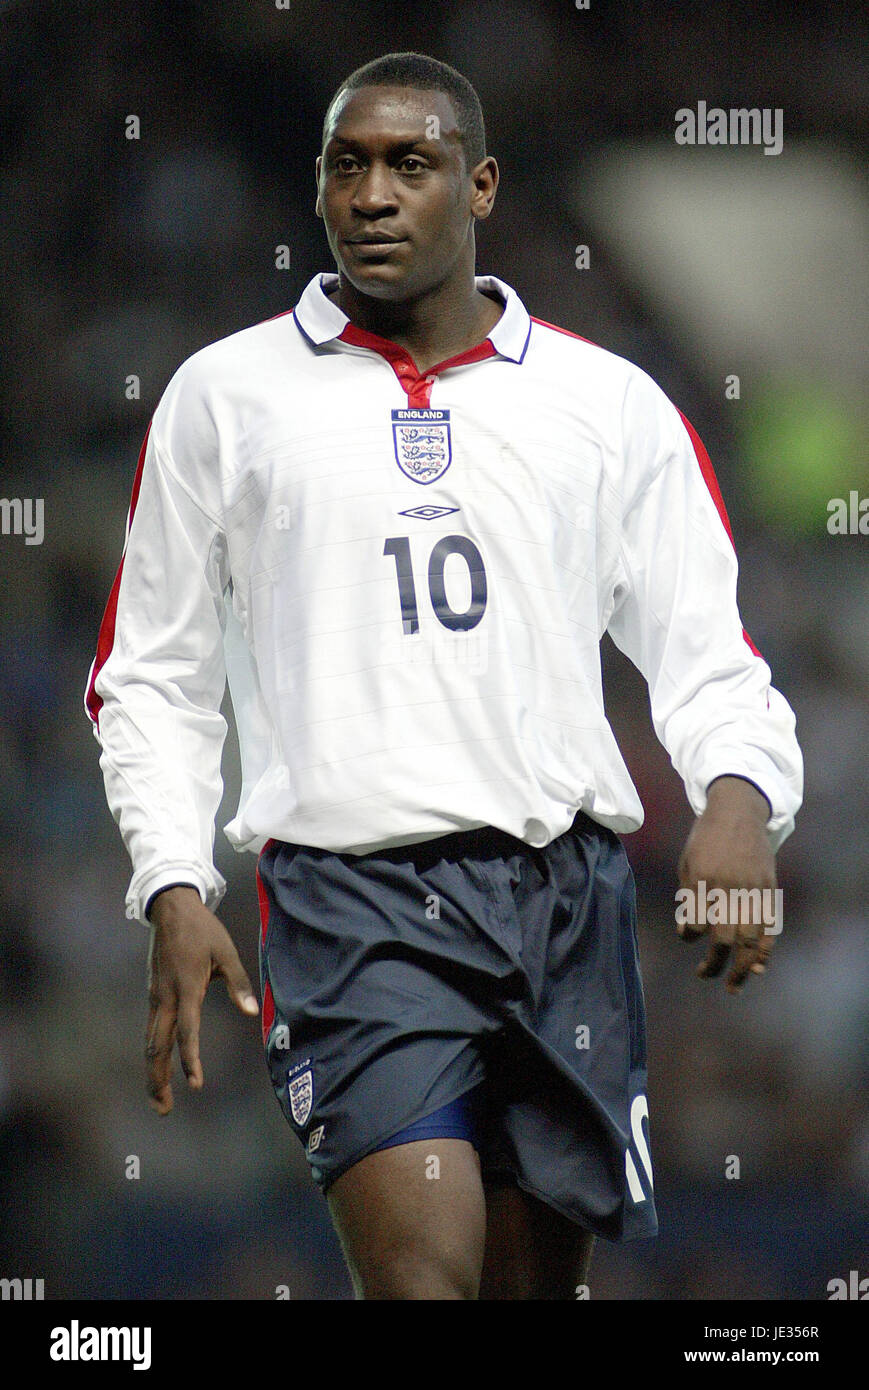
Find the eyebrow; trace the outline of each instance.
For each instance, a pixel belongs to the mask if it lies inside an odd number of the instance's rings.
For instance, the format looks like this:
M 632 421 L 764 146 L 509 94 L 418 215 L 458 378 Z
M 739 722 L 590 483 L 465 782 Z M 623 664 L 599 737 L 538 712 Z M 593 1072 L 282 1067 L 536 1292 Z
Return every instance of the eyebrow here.
M 391 155 L 397 155 L 410 152 L 420 147 L 430 152 L 438 150 L 440 142 L 428 140 L 425 135 L 393 141 L 388 147 L 387 152 Z M 364 144 L 350 137 L 333 134 L 326 143 L 326 151 L 333 145 L 339 145 L 349 151 L 365 154 L 367 150 Z

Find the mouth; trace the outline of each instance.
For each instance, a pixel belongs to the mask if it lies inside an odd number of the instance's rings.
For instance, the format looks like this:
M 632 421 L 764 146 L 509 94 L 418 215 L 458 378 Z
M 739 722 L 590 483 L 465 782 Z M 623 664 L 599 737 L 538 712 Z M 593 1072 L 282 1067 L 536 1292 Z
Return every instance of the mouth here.
M 381 234 L 372 234 L 348 239 L 344 243 L 356 247 L 376 247 L 381 249 L 401 244 L 407 239 L 403 238 L 391 237 Z

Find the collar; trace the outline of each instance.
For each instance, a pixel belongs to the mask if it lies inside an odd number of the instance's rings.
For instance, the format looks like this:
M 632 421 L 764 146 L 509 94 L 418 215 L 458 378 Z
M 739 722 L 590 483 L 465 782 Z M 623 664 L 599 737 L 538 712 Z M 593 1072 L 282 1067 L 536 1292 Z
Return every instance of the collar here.
M 308 283 L 293 311 L 294 318 L 301 332 L 312 344 L 319 346 L 337 339 L 351 321 L 327 295 L 340 282 L 337 273 L 326 272 L 315 275 Z M 494 276 L 475 276 L 475 287 L 482 292 L 494 292 L 505 304 L 504 313 L 489 333 L 488 339 L 498 355 L 518 363 L 522 362 L 526 351 L 531 327 L 530 317 L 523 303 L 514 289 Z

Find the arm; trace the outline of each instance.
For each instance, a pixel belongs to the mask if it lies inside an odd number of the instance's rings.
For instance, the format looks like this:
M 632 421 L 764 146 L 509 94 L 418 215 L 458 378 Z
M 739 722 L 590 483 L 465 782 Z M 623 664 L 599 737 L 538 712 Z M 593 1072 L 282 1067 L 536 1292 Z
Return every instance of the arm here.
M 220 764 L 226 725 L 219 711 L 226 682 L 223 654 L 224 598 L 228 575 L 216 482 L 217 453 L 206 413 L 175 376 L 159 406 L 141 454 L 133 492 L 126 546 L 102 625 L 85 701 L 98 740 L 108 801 L 132 860 L 133 874 L 127 897 L 127 916 L 153 926 L 149 967 L 151 1013 L 148 1026 L 149 1091 L 160 1114 L 171 1108 L 171 1054 L 177 1033 L 184 1068 L 193 1089 L 202 1085 L 197 1032 L 202 1000 L 210 977 L 222 973 L 237 1005 L 248 1014 L 258 1012 L 255 999 L 229 936 L 214 914 L 226 886 L 213 864 L 214 819 L 222 792 Z M 183 477 L 173 455 L 185 459 Z
M 769 668 L 744 635 L 736 598 L 737 563 L 722 502 L 703 446 L 657 386 L 640 372 L 627 389 L 624 418 L 625 485 L 622 556 L 609 632 L 648 681 L 654 727 L 684 782 L 688 798 L 698 818 L 680 861 L 681 886 L 695 890 L 700 879 L 712 888 L 775 888 L 774 852 L 791 831 L 802 793 L 802 760 L 794 734 L 794 716 L 783 697 L 772 686 Z M 774 937 L 753 924 L 710 924 L 710 951 L 699 973 L 710 978 L 722 972 L 732 946 L 737 947 L 727 988 L 738 989 L 755 966 L 764 967 Z M 685 928 L 683 939 L 694 940 L 702 931 Z
M 214 819 L 222 792 L 220 762 L 226 726 L 220 711 L 226 680 L 223 654 L 224 590 L 228 581 L 224 541 L 217 516 L 194 496 L 177 474 L 161 438 L 161 408 L 157 410 L 139 460 L 123 555 L 102 623 L 86 696 L 86 708 L 98 741 L 108 802 L 132 861 L 133 874 L 127 896 L 127 915 L 147 926 L 146 903 L 161 888 L 174 883 L 191 883 L 213 911 L 223 896 L 226 884 L 213 866 Z

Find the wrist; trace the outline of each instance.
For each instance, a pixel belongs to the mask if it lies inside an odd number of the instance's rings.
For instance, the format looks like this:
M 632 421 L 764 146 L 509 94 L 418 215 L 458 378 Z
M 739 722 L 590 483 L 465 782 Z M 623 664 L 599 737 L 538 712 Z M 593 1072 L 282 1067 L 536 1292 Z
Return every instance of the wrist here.
M 712 781 L 707 788 L 707 808 L 715 812 L 731 812 L 740 816 L 747 815 L 757 819 L 760 824 L 766 825 L 772 815 L 772 807 L 766 795 L 751 781 L 739 774 L 724 774 Z
M 198 889 L 189 883 L 169 884 L 153 893 L 145 908 L 145 915 L 152 924 L 159 926 L 165 918 L 190 901 L 192 894 L 197 904 L 202 902 Z

